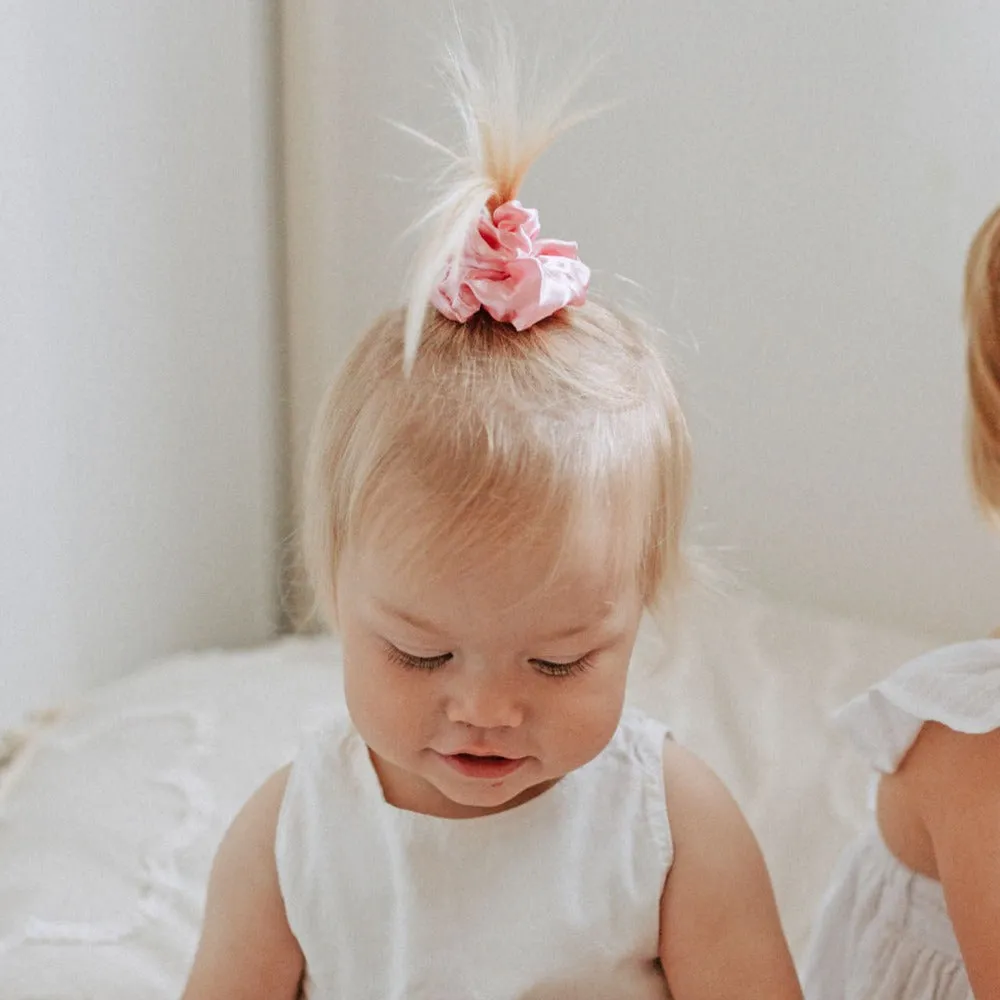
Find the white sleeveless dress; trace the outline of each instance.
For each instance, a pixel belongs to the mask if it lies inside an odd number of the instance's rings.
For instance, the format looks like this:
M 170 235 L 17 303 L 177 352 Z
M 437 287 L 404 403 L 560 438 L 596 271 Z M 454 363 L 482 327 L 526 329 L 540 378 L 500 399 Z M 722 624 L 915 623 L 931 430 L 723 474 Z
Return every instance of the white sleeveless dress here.
M 885 846 L 873 817 L 870 829 L 848 849 L 835 871 L 821 911 L 804 968 L 805 1000 L 974 1000 L 939 882 L 908 870 Z M 935 721 L 961 733 L 983 734 L 1000 728 L 1000 641 L 985 640 L 937 649 L 910 662 L 880 684 L 849 703 L 839 714 L 839 720 L 876 772 L 893 773 L 909 751 L 925 721 Z
M 486 817 L 456 821 L 404 811 L 387 804 L 366 747 L 346 715 L 335 718 L 306 741 L 292 768 L 279 816 L 276 840 L 277 869 L 288 920 L 307 960 L 304 996 L 310 1000 L 660 1000 L 670 997 L 658 959 L 660 897 L 674 855 L 666 808 L 662 758 L 666 727 L 638 713 L 627 710 L 611 742 L 599 756 L 524 805 Z

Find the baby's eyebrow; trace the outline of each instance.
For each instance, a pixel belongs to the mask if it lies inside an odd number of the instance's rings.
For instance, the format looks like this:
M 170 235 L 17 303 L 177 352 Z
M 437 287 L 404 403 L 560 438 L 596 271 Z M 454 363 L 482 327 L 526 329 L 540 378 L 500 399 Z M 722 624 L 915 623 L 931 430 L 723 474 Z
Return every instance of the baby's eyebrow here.
M 418 630 L 439 635 L 443 634 L 443 630 L 433 623 L 416 615 L 388 604 L 380 600 L 374 602 L 380 612 L 389 616 L 393 617 Z
M 539 637 L 539 641 L 546 642 L 565 641 L 595 630 L 608 622 L 614 616 L 615 608 L 609 601 L 603 609 L 590 619 L 555 631 Z M 419 631 L 437 636 L 445 636 L 445 630 L 429 620 L 375 598 L 373 602 L 379 612 L 396 619 Z
M 600 622 L 599 618 L 595 620 L 569 627 L 550 634 L 544 638 L 548 641 L 558 641 L 573 638 L 590 631 Z
M 582 634 L 590 632 L 604 625 L 614 617 L 616 609 L 612 602 L 605 602 L 601 611 L 586 621 L 565 628 L 545 636 L 545 641 L 558 641 L 577 637 Z

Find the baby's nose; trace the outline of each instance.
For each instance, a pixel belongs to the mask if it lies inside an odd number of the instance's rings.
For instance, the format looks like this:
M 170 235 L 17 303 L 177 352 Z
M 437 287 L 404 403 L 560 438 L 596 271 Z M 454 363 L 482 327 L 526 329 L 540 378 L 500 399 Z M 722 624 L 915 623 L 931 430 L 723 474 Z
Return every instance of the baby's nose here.
M 524 709 L 517 690 L 488 671 L 483 671 L 461 679 L 451 693 L 448 706 L 448 719 L 455 723 L 482 730 L 518 727 L 524 721 Z

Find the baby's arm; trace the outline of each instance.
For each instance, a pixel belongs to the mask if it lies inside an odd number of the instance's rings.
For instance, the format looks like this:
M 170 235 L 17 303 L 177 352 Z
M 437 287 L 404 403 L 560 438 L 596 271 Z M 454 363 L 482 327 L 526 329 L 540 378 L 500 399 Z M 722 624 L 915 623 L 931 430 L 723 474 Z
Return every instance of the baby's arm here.
M 1000 730 L 981 735 L 962 734 L 935 723 L 926 723 L 900 769 L 897 779 L 930 836 L 936 867 L 975 997 L 1000 997 L 1000 951 L 997 932 L 1000 927 Z
M 669 740 L 664 751 L 664 770 L 676 856 L 662 896 L 660 957 L 671 992 L 677 1000 L 801 1000 L 802 993 L 781 925 L 769 876 L 754 835 L 724 785 L 702 761 Z
M 288 775 L 288 767 L 274 774 L 249 800 L 233 822 L 218 851 L 210 877 L 202 937 L 183 1000 L 293 1000 L 297 997 L 303 970 L 303 956 L 289 928 L 280 891 L 275 858 L 275 835 L 278 815 Z

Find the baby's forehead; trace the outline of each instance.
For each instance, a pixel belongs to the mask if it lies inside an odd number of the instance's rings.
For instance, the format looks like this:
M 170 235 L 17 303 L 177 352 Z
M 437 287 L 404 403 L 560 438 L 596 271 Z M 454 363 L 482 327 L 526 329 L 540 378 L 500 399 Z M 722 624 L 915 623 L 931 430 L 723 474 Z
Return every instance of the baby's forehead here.
M 361 599 L 380 610 L 418 621 L 459 624 L 487 619 L 519 630 L 571 628 L 579 624 L 612 617 L 623 604 L 632 604 L 638 587 L 633 579 L 621 573 L 600 549 L 565 545 L 551 546 L 549 550 L 512 539 L 505 545 L 480 546 L 450 553 L 432 545 L 414 551 L 385 541 L 357 548 L 354 557 L 355 571 L 350 575 Z

